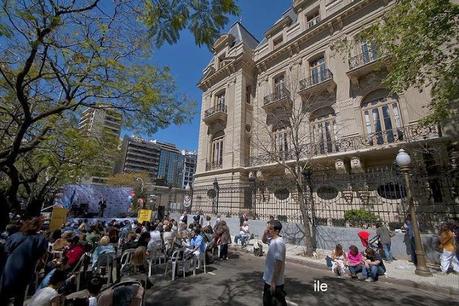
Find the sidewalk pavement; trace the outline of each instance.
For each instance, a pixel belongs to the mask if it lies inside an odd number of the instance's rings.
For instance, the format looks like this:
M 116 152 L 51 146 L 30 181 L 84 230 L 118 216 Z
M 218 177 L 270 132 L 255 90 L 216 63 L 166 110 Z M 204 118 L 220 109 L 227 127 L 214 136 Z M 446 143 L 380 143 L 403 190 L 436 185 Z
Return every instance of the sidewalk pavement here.
M 429 267 L 433 274 L 433 277 L 427 277 L 419 276 L 414 273 L 415 268 L 414 265 L 406 260 L 399 259 L 391 263 L 385 262 L 386 270 L 386 276 L 380 277 L 380 281 L 399 284 L 421 289 L 440 291 L 447 294 L 454 295 L 459 295 L 459 274 L 450 273 L 445 275 L 441 273 L 439 269 L 433 267 Z M 328 270 L 325 259 L 326 255 L 331 255 L 331 250 L 324 250 L 318 249 L 315 257 L 307 257 L 303 256 L 304 250 L 303 246 L 291 244 L 286 244 L 286 253 L 287 261 L 305 265 L 312 268 Z M 252 242 L 260 240 L 253 240 L 250 241 L 246 248 L 241 248 L 238 244 L 237 248 L 249 252 L 253 253 L 253 247 Z M 264 245 L 263 250 L 265 255 L 268 247 Z M 333 274 L 330 270 L 332 276 Z

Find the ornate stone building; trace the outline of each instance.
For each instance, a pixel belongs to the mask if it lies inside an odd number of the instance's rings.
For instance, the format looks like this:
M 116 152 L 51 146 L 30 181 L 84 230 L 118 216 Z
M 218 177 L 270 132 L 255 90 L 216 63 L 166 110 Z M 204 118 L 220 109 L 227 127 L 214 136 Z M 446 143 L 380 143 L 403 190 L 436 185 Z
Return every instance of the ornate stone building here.
M 273 154 L 283 154 L 285 163 L 289 161 L 292 144 L 287 126 L 273 122 L 272 118 L 282 118 L 291 106 L 301 108 L 307 119 L 300 127 L 304 134 L 304 161 L 312 166 L 311 190 L 317 212 L 315 217 L 325 224 L 342 224 L 346 210 L 360 208 L 372 210 L 387 222 L 400 222 L 404 214 L 403 200 L 405 191 L 393 164 L 398 148 L 407 148 L 413 156 L 418 157 L 425 174 L 432 156 L 431 152 L 423 150 L 428 143 L 441 143 L 440 130 L 435 127 L 422 127 L 418 121 L 428 113 L 429 91 L 411 88 L 399 95 L 390 94 L 381 82 L 389 68 L 379 55 L 377 46 L 357 40 L 359 32 L 384 14 L 392 2 L 381 0 L 294 0 L 292 5 L 266 33 L 260 43 L 239 21 L 213 44 L 213 58 L 206 68 L 198 85 L 203 92 L 197 169 L 194 186 L 193 209 L 232 215 L 243 209 L 249 209 L 261 217 L 275 215 L 287 220 L 298 221 L 300 216 L 296 197 L 281 166 L 273 158 Z M 431 211 L 437 207 L 438 191 L 445 182 L 426 180 L 422 185 Z M 448 157 L 446 148 L 436 144 L 436 155 Z M 347 41 L 350 49 L 337 48 L 342 41 Z

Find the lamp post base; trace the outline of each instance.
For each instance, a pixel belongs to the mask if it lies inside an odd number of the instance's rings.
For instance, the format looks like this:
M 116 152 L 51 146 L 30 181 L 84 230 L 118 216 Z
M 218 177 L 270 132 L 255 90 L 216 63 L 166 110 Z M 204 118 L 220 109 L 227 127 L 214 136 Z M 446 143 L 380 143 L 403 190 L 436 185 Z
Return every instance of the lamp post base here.
M 415 274 L 420 276 L 427 277 L 433 276 L 433 275 L 427 267 L 427 269 L 421 268 L 416 268 L 415 273 Z

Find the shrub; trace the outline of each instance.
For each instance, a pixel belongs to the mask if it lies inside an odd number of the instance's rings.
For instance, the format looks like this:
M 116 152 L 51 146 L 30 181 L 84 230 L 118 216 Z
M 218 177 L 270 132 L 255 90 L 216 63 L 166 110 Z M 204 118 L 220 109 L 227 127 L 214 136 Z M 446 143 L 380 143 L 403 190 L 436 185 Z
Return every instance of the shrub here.
M 369 211 L 362 209 L 352 209 L 354 210 L 349 210 L 345 212 L 344 217 L 344 219 L 348 222 L 353 225 L 357 225 L 361 226 L 364 224 L 372 224 L 376 223 L 379 219 L 375 214 Z

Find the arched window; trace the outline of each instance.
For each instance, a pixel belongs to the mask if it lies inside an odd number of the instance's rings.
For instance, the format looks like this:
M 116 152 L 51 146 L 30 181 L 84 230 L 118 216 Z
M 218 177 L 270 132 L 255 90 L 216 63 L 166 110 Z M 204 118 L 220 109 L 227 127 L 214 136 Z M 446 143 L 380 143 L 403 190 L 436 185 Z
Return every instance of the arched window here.
M 222 131 L 218 131 L 220 132 L 215 133 L 212 139 L 211 146 L 211 168 L 213 169 L 218 168 L 222 168 L 223 162 L 223 152 L 224 132 Z
M 333 108 L 329 107 L 324 107 L 326 108 L 321 108 L 313 112 L 310 117 L 313 143 L 316 144 L 316 151 L 321 154 L 331 153 L 339 151 L 336 145 L 336 117 Z
M 403 125 L 397 96 L 395 95 L 390 96 L 387 90 L 381 89 L 371 93 L 363 100 L 361 105 L 363 118 L 368 139 L 369 145 L 379 145 L 387 143 L 392 143 L 403 139 L 403 133 L 402 129 Z

